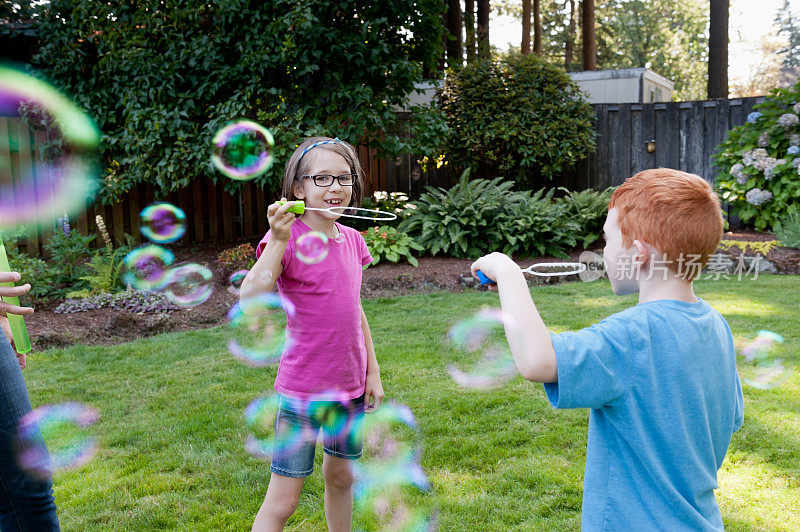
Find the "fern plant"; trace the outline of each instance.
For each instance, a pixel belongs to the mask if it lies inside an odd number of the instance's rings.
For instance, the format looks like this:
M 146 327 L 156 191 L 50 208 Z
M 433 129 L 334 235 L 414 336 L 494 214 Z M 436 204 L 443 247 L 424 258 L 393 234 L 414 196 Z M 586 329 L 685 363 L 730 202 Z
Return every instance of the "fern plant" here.
M 580 227 L 566 216 L 564 207 L 552 201 L 553 190 L 546 192 L 541 190 L 532 195 L 530 191 L 512 191 L 513 183 L 499 178 L 491 180 L 478 179 L 469 181 L 469 170 L 463 173 L 458 183 L 451 190 L 429 187 L 416 203 L 415 214 L 400 224 L 399 229 L 414 236 L 418 243 L 434 255 L 441 252 L 459 258 L 475 258 L 490 251 L 501 250 L 509 254 L 519 253 L 534 256 L 548 254 L 565 257 L 568 249 L 576 245 Z
M 616 187 L 609 187 L 602 191 L 598 191 L 591 189 L 580 191 L 570 191 L 563 187 L 559 188 L 567 194 L 558 201 L 563 204 L 566 209 L 566 214 L 580 226 L 581 235 L 580 239 L 584 249 L 601 237 L 608 210 L 608 205 L 612 194 Z
M 110 244 L 95 253 L 87 264 L 90 274 L 79 278 L 89 283 L 88 288 L 68 293 L 67 298 L 83 298 L 102 293 L 116 293 L 124 288 L 122 277 L 125 257 L 135 245 L 135 238 L 125 233 L 126 244 L 115 249 Z

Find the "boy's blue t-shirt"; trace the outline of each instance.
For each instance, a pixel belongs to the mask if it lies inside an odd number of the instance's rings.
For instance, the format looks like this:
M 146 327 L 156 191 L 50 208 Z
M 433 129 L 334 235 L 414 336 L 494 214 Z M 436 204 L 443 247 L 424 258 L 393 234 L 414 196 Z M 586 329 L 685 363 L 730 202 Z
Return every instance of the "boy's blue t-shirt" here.
M 592 326 L 578 331 L 551 335 L 557 361 L 558 382 L 544 385 L 548 398 L 555 408 L 591 408 L 589 424 L 582 513 L 582 530 L 722 530 L 722 518 L 713 492 L 717 487 L 717 472 L 723 461 L 733 433 L 741 427 L 744 417 L 743 395 L 736 367 L 736 355 L 730 328 L 722 316 L 703 300 L 693 303 L 674 300 L 659 300 L 640 304 L 613 315 Z

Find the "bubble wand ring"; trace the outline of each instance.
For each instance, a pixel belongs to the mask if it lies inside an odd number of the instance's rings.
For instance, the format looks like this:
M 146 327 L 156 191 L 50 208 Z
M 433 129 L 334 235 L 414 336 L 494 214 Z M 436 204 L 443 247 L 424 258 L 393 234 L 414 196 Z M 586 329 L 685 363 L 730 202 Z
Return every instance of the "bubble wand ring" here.
M 324 212 L 328 212 L 342 216 L 352 218 L 382 221 L 391 221 L 397 219 L 396 214 L 378 210 L 358 207 L 342 207 L 314 208 L 305 206 L 304 202 L 296 199 L 293 205 L 287 211 L 301 216 L 307 210 L 311 210 Z M 284 200 L 278 203 L 285 204 Z
M 543 262 L 541 263 L 536 263 L 522 270 L 521 272 L 537 276 L 544 277 L 575 275 L 584 272 L 587 268 L 586 264 L 579 262 Z M 496 282 L 488 277 L 481 271 L 477 269 L 476 273 L 481 285 L 496 284 Z M 544 272 L 536 271 L 537 268 L 547 268 L 550 267 L 567 267 L 572 269 L 567 271 L 551 272 Z
M 31 346 L 23 316 L 8 313 L 7 315 L 9 322 L 16 351 L 21 354 L 27 353 L 31 350 Z M 10 271 L 10 267 L 7 256 L 6 249 L 0 236 L 0 271 Z M 2 300 L 6 303 L 11 305 L 20 306 L 20 302 L 18 297 L 3 296 Z M 14 287 L 14 282 L 0 283 L 0 287 Z

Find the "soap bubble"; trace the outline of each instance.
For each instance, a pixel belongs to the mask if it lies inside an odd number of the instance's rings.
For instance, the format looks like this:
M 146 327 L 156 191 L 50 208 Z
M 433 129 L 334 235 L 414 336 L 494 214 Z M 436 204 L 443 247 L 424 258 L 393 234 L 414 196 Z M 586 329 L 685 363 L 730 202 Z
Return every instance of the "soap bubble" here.
M 469 389 L 487 389 L 501 386 L 514 378 L 518 373 L 505 336 L 507 327 L 511 334 L 519 334 L 518 329 L 514 320 L 500 309 L 486 309 L 481 310 L 471 317 L 455 324 L 448 333 L 447 337 L 450 347 L 455 350 L 460 364 L 449 364 L 446 369 L 455 382 L 461 387 Z
M 246 426 L 248 430 L 245 446 L 248 453 L 257 458 L 268 459 L 274 456 L 283 456 L 313 438 L 308 428 L 299 424 L 286 421 L 285 417 L 278 418 L 278 407 L 282 404 L 291 410 L 298 407 L 275 394 L 257 398 L 248 405 L 244 413 Z
M 404 468 L 409 464 L 417 461 L 421 452 L 421 439 L 418 425 L 412 412 L 407 406 L 391 402 L 386 402 L 380 408 L 365 418 L 363 430 L 363 439 L 365 458 L 359 465 L 364 476 L 373 477 L 388 474 L 396 468 Z M 361 431 L 353 431 L 357 434 Z
M 590 251 L 583 251 L 579 257 L 579 262 L 587 267 L 578 274 L 581 281 L 586 282 L 591 282 L 606 276 L 605 266 L 602 254 L 600 254 Z
M 150 205 L 143 210 L 140 215 L 143 224 L 140 228 L 142 235 L 152 241 L 159 243 L 167 243 L 176 241 L 182 237 L 186 231 L 185 214 L 182 210 L 168 203 L 159 202 Z
M 310 231 L 301 235 L 296 241 L 295 246 L 297 259 L 306 264 L 315 264 L 321 262 L 328 255 L 329 249 L 329 239 L 324 233 L 317 231 Z
M 138 290 L 160 290 L 165 286 L 168 280 L 169 267 L 174 259 L 174 253 L 160 246 L 154 245 L 147 245 L 132 250 L 124 259 L 125 272 L 123 276 L 123 282 Z
M 244 280 L 249 272 L 249 270 L 245 269 L 241 269 L 231 274 L 228 279 L 229 285 L 228 290 L 232 295 L 239 296 L 242 284 Z
M 241 120 L 227 125 L 218 131 L 213 139 L 213 149 L 212 162 L 219 171 L 228 177 L 238 180 L 250 180 L 266 172 L 272 164 L 273 160 L 271 152 L 274 145 L 274 139 L 269 131 L 257 123 L 246 120 Z
M 435 530 L 436 526 L 436 514 L 425 509 L 425 503 L 418 503 L 415 499 L 413 491 L 400 485 L 396 485 L 369 490 L 356 498 L 354 504 L 354 523 L 355 529 L 360 531 L 375 530 L 395 532 L 423 532 Z
M 181 307 L 191 307 L 201 304 L 209 298 L 213 291 L 213 274 L 210 269 L 202 265 L 194 263 L 189 263 L 171 269 L 168 273 L 164 293 L 168 300 Z
M 319 426 L 335 440 L 340 442 L 343 446 L 347 445 L 346 438 L 350 437 L 359 438 L 363 437 L 360 432 L 362 426 L 360 422 L 362 410 L 354 408 L 351 399 L 342 391 L 331 390 L 326 392 L 316 394 L 306 402 L 306 415 L 311 422 Z
M 230 328 L 233 336 L 228 342 L 228 350 L 236 359 L 254 367 L 262 367 L 277 363 L 286 349 L 292 344 L 286 329 L 286 316 L 294 316 L 295 308 L 291 302 L 274 293 L 263 293 L 239 302 L 232 307 L 228 314 Z
M 744 360 L 739 366 L 739 370 L 743 383 L 754 388 L 765 390 L 775 387 L 785 380 L 789 373 L 789 369 L 783 359 L 779 357 L 779 344 L 784 343 L 784 338 L 779 334 L 766 330 L 760 330 L 752 340 L 742 349 L 741 354 Z
M 0 144 L 20 146 L 16 165 L 8 164 L 4 157 L 0 158 L 0 226 L 9 229 L 41 228 L 51 229 L 56 218 L 63 216 L 72 217 L 82 212 L 93 198 L 98 186 L 99 169 L 96 159 L 100 133 L 93 121 L 76 105 L 49 85 L 27 74 L 0 64 L 0 116 L 21 117 L 26 121 L 9 120 L 0 138 Z M 34 156 L 31 150 L 33 143 L 31 128 L 46 134 L 49 142 L 36 144 L 39 150 Z M 33 157 L 22 157 L 29 154 Z
M 95 409 L 76 402 L 68 402 L 59 404 L 47 405 L 34 409 L 22 418 L 19 425 L 15 445 L 16 455 L 22 470 L 34 477 L 41 479 L 48 479 L 55 472 L 81 467 L 91 460 L 98 448 L 98 441 L 91 428 L 99 418 L 99 414 Z

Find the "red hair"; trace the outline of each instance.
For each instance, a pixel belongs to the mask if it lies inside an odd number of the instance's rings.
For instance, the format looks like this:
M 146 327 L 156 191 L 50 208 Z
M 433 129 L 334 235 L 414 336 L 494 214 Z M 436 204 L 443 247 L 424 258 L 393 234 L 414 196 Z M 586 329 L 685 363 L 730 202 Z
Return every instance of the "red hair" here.
M 624 247 L 630 247 L 635 239 L 646 242 L 660 251 L 669 269 L 690 281 L 694 279 L 716 249 L 722 236 L 723 220 L 720 202 L 709 183 L 697 175 L 666 168 L 659 168 L 642 171 L 629 178 L 615 190 L 610 200 L 609 209 L 616 208 Z M 690 257 L 694 259 L 691 266 L 681 267 Z

